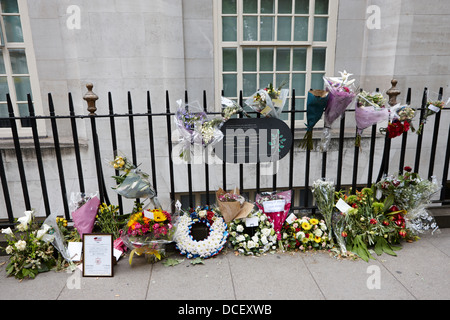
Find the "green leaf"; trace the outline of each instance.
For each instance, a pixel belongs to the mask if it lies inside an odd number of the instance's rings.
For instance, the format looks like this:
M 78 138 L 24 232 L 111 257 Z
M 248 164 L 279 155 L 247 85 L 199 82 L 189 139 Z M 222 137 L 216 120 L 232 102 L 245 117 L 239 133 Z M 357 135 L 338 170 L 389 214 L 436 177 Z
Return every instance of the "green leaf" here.
M 164 266 L 169 267 L 177 265 L 184 261 L 184 259 L 175 259 L 169 258 L 162 262 L 162 263 Z
M 194 265 L 200 264 L 204 264 L 204 262 L 202 258 L 201 257 L 197 257 L 197 258 L 190 261 L 191 264 Z

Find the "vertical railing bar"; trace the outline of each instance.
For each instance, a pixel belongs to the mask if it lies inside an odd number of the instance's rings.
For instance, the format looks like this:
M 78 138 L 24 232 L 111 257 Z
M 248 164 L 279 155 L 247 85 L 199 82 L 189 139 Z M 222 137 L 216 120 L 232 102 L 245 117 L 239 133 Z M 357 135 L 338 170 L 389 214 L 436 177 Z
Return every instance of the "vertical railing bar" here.
M 3 157 L 2 153 L 0 153 L 0 179 L 2 184 L 2 188 L 5 202 L 6 209 L 9 223 L 12 224 L 14 223 L 14 216 L 12 208 L 8 185 L 5 168 L 4 166 Z
M 111 136 L 113 155 L 114 159 L 118 156 L 117 141 L 116 135 L 116 131 L 114 115 L 112 96 L 111 92 L 108 92 L 108 102 L 110 121 L 110 126 Z M 122 197 L 121 195 L 117 193 L 119 211 L 122 216 L 123 212 L 123 204 Z M 115 169 L 115 176 L 119 176 L 120 174 L 119 170 Z
M 399 169 L 399 173 L 401 174 L 405 165 L 405 161 L 406 151 L 407 142 L 408 132 L 404 132 L 402 135 L 402 141 L 400 153 Z M 410 105 L 411 97 L 411 88 L 408 88 L 406 99 L 406 105 Z
M 295 128 L 295 114 L 296 116 L 295 109 L 295 89 L 292 89 L 291 100 L 291 107 L 290 114 L 291 118 L 290 121 L 290 125 L 291 133 L 293 141 L 294 141 Z M 293 190 L 293 180 L 294 170 L 293 172 L 294 164 L 294 143 L 292 143 L 290 152 L 289 169 L 289 190 Z
M 440 201 L 444 203 L 445 199 L 447 192 L 448 188 L 447 187 L 447 180 L 449 168 L 450 152 L 450 125 L 449 123 L 447 142 L 446 152 L 445 156 L 443 172 L 442 181 L 442 187 L 440 197 Z
M 205 163 L 204 166 L 205 177 L 206 205 L 210 206 L 211 202 L 210 200 L 209 179 L 209 148 L 204 148 L 204 159 Z M 206 114 L 207 112 L 207 103 L 206 90 L 203 90 L 203 109 Z
M 61 155 L 60 145 L 58 131 L 57 127 L 56 118 L 51 118 L 51 123 L 54 143 L 55 153 L 56 157 L 60 183 L 62 200 L 63 200 L 63 206 L 66 218 L 66 219 L 70 219 L 70 214 L 68 206 L 67 194 L 65 182 L 64 172 Z M 52 95 L 49 92 L 48 96 L 49 110 L 50 116 L 55 116 L 54 104 L 53 103 Z
M 244 191 L 244 180 L 243 169 L 243 165 L 241 162 L 239 165 L 239 188 L 241 193 L 245 192 Z M 239 97 L 239 104 L 243 109 L 243 92 L 244 91 L 240 90 Z M 239 112 L 238 118 L 242 118 L 243 116 L 242 111 L 240 114 Z M 251 142 L 252 141 L 249 141 L 249 145 Z M 246 143 L 245 141 L 244 143 Z
M 259 160 L 259 156 L 258 157 L 256 165 L 256 194 L 260 194 L 261 190 L 260 186 L 261 182 L 261 164 Z M 257 154 L 259 155 L 260 149 L 259 142 L 257 148 Z M 256 115 L 257 118 L 260 118 L 260 114 L 259 111 Z
M 31 206 L 28 189 L 22 154 L 18 132 L 17 126 L 15 118 L 13 106 L 9 94 L 7 94 L 7 102 L 10 120 L 10 124 L 15 148 L 18 167 L 21 183 L 23 194 L 25 206 L 26 210 L 31 210 Z
M 342 169 L 343 163 L 343 152 L 344 144 L 345 124 L 345 116 L 346 112 L 344 112 L 341 116 L 340 122 L 339 143 L 338 157 L 337 166 L 337 173 L 336 184 L 337 190 L 340 190 L 341 186 Z
M 191 208 L 195 207 L 194 206 L 193 187 L 192 186 L 192 166 L 190 160 L 187 164 L 188 182 L 189 202 L 190 209 Z M 186 111 L 188 111 L 188 92 L 189 91 L 185 90 L 185 97 Z M 194 147 L 191 143 L 191 148 Z M 192 160 L 191 158 L 193 157 L 190 157 L 191 161 Z
M 305 184 L 304 191 L 305 189 L 304 198 L 304 207 L 307 208 L 309 203 L 309 196 L 308 192 L 309 188 L 309 184 L 310 164 L 310 152 L 309 148 L 306 148 L 306 152 L 305 154 L 306 158 L 305 165 Z
M 352 181 L 352 189 L 351 193 L 353 194 L 357 193 L 356 192 L 357 177 L 358 169 L 359 153 L 359 149 L 360 147 L 355 145 L 354 150 L 353 172 Z M 357 129 L 356 130 L 357 132 Z
M 373 171 L 374 161 L 375 149 L 377 125 L 375 124 L 373 125 L 372 125 L 370 150 L 369 153 L 369 163 L 368 172 L 367 187 L 369 187 L 372 185 Z
M 222 176 L 223 190 L 227 191 L 227 186 L 226 171 L 227 171 L 225 158 L 227 157 L 224 154 L 224 159 L 222 161 Z M 222 88 L 221 93 L 221 95 L 224 96 L 224 91 Z M 225 140 L 224 143 L 226 143 Z
M 390 155 L 391 141 L 392 140 L 386 132 L 385 139 L 384 147 L 382 156 L 382 160 L 377 179 L 378 182 L 382 179 L 383 175 L 388 174 L 389 168 Z M 379 92 L 379 88 L 377 88 L 375 92 Z
M 430 179 L 433 175 L 435 161 L 435 157 L 437 145 L 437 142 L 439 134 L 439 128 L 440 124 L 441 112 L 439 112 L 435 114 L 433 135 L 432 140 L 430 156 L 429 168 L 428 173 L 428 178 Z M 438 101 L 442 100 L 443 91 L 443 87 L 441 87 L 439 91 Z
M 171 122 L 170 106 L 169 97 L 169 93 L 166 89 L 166 116 L 167 130 L 168 142 L 169 170 L 170 184 L 170 188 L 171 202 L 172 212 L 175 212 L 175 195 L 174 174 L 173 168 L 172 149 L 172 143 Z
M 129 126 L 132 157 L 132 161 L 134 166 L 137 167 L 138 165 L 136 147 L 135 137 L 134 122 L 133 110 L 131 93 L 129 90 L 127 94 L 128 112 Z M 140 199 L 136 197 L 136 203 L 140 203 Z
M 153 121 L 151 102 L 150 96 L 150 92 L 148 90 L 147 93 L 147 100 L 148 122 L 149 138 L 150 148 L 151 165 L 152 175 L 152 181 L 155 192 L 157 195 L 157 188 L 156 167 L 154 140 Z
M 414 173 L 419 173 L 420 158 L 421 154 L 423 136 L 424 132 L 424 130 L 422 127 L 422 133 L 418 135 L 417 139 L 416 152 L 414 168 Z M 427 99 L 427 88 L 425 87 L 424 89 L 421 107 L 419 125 L 419 127 L 422 122 L 424 117 L 424 112 L 426 107 Z
M 69 114 L 72 116 L 70 120 L 71 120 L 72 137 L 73 137 L 75 155 L 77 168 L 77 169 L 80 191 L 83 195 L 85 192 L 84 178 L 83 176 L 82 163 L 80 153 L 78 134 L 77 126 L 75 116 L 72 94 L 69 92 L 68 96 L 69 106 Z
M 37 127 L 37 122 L 33 105 L 30 94 L 27 95 L 29 113 L 34 143 L 37 163 L 40 180 L 45 211 L 47 218 L 51 213 L 46 182 L 43 164 L 41 151 L 38 132 Z

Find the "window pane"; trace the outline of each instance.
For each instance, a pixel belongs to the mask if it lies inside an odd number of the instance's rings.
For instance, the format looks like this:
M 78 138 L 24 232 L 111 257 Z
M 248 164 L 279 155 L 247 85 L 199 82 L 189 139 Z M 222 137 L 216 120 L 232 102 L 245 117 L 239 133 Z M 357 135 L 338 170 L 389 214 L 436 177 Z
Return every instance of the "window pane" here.
M 244 74 L 243 77 L 243 95 L 245 96 L 249 96 L 253 94 L 257 89 L 257 85 L 256 81 L 257 77 L 256 73 L 251 73 L 253 74 Z
M 29 77 L 14 77 L 14 83 L 16 91 L 17 101 L 27 101 L 27 94 L 31 94 L 31 86 Z
M 273 53 L 273 48 L 261 48 L 260 51 L 260 71 L 273 71 L 273 57 L 274 51 Z
M 5 26 L 5 30 L 6 36 L 8 42 L 23 42 L 23 37 L 20 19 L 20 16 L 3 16 Z
M 26 58 L 25 51 L 24 49 L 10 49 L 9 52 L 10 53 L 11 65 L 13 74 L 27 74 L 28 72 L 27 62 Z
M 311 88 L 313 89 L 320 90 L 324 89 L 324 81 L 323 79 L 324 73 L 315 73 L 311 75 Z
M 298 48 L 293 50 L 293 70 L 296 71 L 306 71 L 306 63 L 307 49 L 305 48 Z
M 260 18 L 260 35 L 261 41 L 273 41 L 274 39 L 274 17 L 264 17 L 264 16 Z
M 294 34 L 294 40 L 297 41 L 308 41 L 308 22 L 309 18 L 307 17 L 295 17 Z
M 222 37 L 223 41 L 235 41 L 237 40 L 237 36 L 236 17 L 223 17 L 222 24 Z
M 236 71 L 237 67 L 236 56 L 236 49 L 234 48 L 223 48 L 223 71 Z
M 257 0 L 243 0 L 243 12 L 246 13 L 257 13 Z
M 305 99 L 303 98 L 299 98 L 295 99 L 295 110 L 299 110 L 304 111 L 305 109 Z M 305 113 L 303 112 L 296 112 L 295 115 L 295 120 L 304 120 L 304 117 Z
M 315 0 L 315 14 L 328 14 L 328 5 L 329 1 L 327 0 Z
M 293 13 L 292 12 L 292 0 L 278 0 L 278 13 L 287 14 Z
M 280 17 L 278 18 L 278 22 L 277 29 L 278 27 L 277 34 L 277 40 L 280 41 L 290 41 L 291 39 L 291 17 Z
M 327 39 L 327 26 L 328 18 L 326 17 L 315 17 L 314 20 L 314 36 L 313 40 L 316 41 L 326 41 Z
M 261 0 L 261 13 L 274 13 L 274 0 Z
M 295 93 L 296 95 L 300 96 L 304 96 L 305 94 L 306 78 L 306 74 L 301 74 L 296 73 L 292 74 L 292 88 L 296 90 Z
M 291 99 L 289 98 L 287 98 L 283 107 L 282 111 L 288 111 L 289 111 L 291 107 L 291 102 L 290 104 Z M 280 120 L 286 121 L 289 120 L 289 113 L 284 113 L 282 112 L 280 115 Z
M 309 0 L 296 0 L 295 3 L 295 13 L 298 14 L 308 14 L 309 12 Z
M 274 80 L 273 79 L 273 74 L 269 73 L 271 74 L 261 73 L 259 77 L 259 89 L 262 89 L 266 87 L 271 83 L 273 84 Z
M 225 14 L 236 14 L 236 0 L 222 0 L 222 13 Z
M 243 49 L 243 71 L 256 71 L 257 69 L 257 49 L 255 48 L 246 48 L 248 49 Z
M 9 93 L 8 85 L 6 77 L 0 77 L 0 101 L 6 101 L 6 94 Z
M 3 50 L 0 49 L 0 74 L 6 74 L 3 55 Z
M 312 70 L 314 71 L 318 71 L 325 70 L 326 50 L 326 48 L 315 48 L 313 49 L 312 66 Z
M 257 35 L 258 35 L 257 24 L 257 17 L 253 16 L 244 16 L 243 19 L 243 40 L 246 41 L 256 41 L 258 40 Z
M 277 49 L 277 57 L 276 70 L 279 71 L 289 71 L 290 69 L 290 49 L 288 48 L 283 48 L 281 49 Z
M 29 108 L 27 103 L 19 103 L 18 106 L 19 110 L 19 114 L 21 117 L 25 116 L 29 116 Z M 30 119 L 20 119 L 22 127 L 31 127 L 31 123 Z
M 7 110 L 7 105 L 3 103 L 4 104 L 0 104 L 0 127 L 10 127 L 10 123 L 9 119 L 1 119 L 3 118 L 7 118 L 9 117 L 8 108 Z
M 289 89 L 289 74 L 287 73 L 280 73 L 276 74 L 276 80 L 273 86 L 276 87 L 280 86 L 283 82 L 285 82 L 285 86 L 282 88 L 287 89 Z
M 236 97 L 237 95 L 237 78 L 236 74 L 224 74 L 223 77 L 223 86 L 224 96 L 227 97 Z
M 1 0 L 1 4 L 2 12 L 5 13 L 19 13 L 18 7 L 17 0 Z

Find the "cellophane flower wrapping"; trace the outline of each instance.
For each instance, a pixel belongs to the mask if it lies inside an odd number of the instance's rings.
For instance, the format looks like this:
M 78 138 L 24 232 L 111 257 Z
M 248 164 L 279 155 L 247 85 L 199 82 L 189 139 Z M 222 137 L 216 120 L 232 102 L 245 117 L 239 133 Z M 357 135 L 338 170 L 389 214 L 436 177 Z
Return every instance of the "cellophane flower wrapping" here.
M 429 117 L 438 113 L 445 107 L 450 104 L 450 98 L 443 98 L 440 94 L 432 93 L 427 92 L 427 101 L 425 106 L 425 110 L 423 112 L 423 117 L 419 125 L 419 127 L 417 131 L 417 134 L 422 134 L 424 125 L 427 121 L 428 117 Z
M 314 181 L 312 188 L 312 192 L 314 197 L 315 202 L 320 212 L 324 219 L 330 234 L 330 242 L 334 245 L 333 234 L 334 230 L 333 225 L 333 218 L 335 210 L 335 185 L 333 181 L 329 179 L 325 179 L 321 178 Z
M 247 217 L 249 213 L 253 210 L 254 206 L 252 203 L 246 201 L 246 200 L 240 193 L 238 188 L 234 188 L 233 190 L 227 192 L 220 188 L 216 192 L 216 202 L 219 209 L 221 213 L 224 218 L 226 223 L 228 223 L 234 219 L 239 219 Z
M 281 241 L 282 240 L 281 231 L 284 223 L 290 211 L 291 205 L 292 189 L 287 191 L 277 192 L 264 192 L 257 194 L 255 199 L 257 207 L 265 214 L 274 225 L 274 230 L 275 230 L 280 247 L 283 248 Z
M 431 202 L 431 197 L 439 191 L 441 187 L 434 176 L 430 180 L 421 178 L 417 173 L 412 172 L 411 168 L 408 167 L 403 174 L 384 176 L 377 184 L 378 190 L 386 197 L 393 194 L 395 205 L 401 210 L 405 210 L 406 227 L 417 235 L 428 232 L 432 233 L 436 232 L 439 228 L 433 216 L 428 212 L 427 207 Z
M 321 118 L 326 107 L 328 102 L 329 93 L 324 90 L 311 90 L 308 92 L 307 103 L 307 113 L 306 111 L 307 118 L 307 122 L 305 123 L 307 130 L 301 143 L 301 147 L 305 149 L 311 150 L 313 149 L 312 132 L 313 129 L 316 124 Z
M 271 83 L 265 88 L 257 91 L 245 101 L 245 104 L 255 111 L 266 117 L 270 117 L 279 118 L 281 114 L 290 90 L 281 88 L 286 84 L 283 83 L 275 89 Z
M 211 117 L 206 114 L 200 106 L 198 102 L 194 102 L 189 104 L 183 104 L 182 100 L 177 100 L 178 108 L 175 117 L 175 123 L 180 136 L 181 151 L 179 155 L 184 161 L 190 162 L 192 157 L 194 146 L 199 146 L 203 147 L 212 146 L 218 142 L 223 138 L 223 134 L 220 129 L 222 126 L 224 121 L 222 117 Z
M 54 247 L 59 251 L 61 255 L 66 261 L 70 263 L 72 262 L 72 258 L 69 253 L 67 241 L 64 238 L 64 236 L 58 226 L 57 219 L 57 213 L 55 212 L 53 213 L 52 213 L 44 220 L 43 225 L 47 225 L 51 227 L 51 229 L 48 233 L 53 236 L 53 240 L 51 242 Z
M 124 244 L 131 250 L 129 262 L 132 263 L 132 258 L 135 253 L 139 256 L 144 254 L 148 257 L 152 257 L 154 261 L 161 260 L 165 253 L 165 246 L 173 241 L 176 228 L 176 216 L 175 218 L 168 212 L 159 208 L 155 209 L 145 210 L 132 214 L 124 228 L 121 237 Z
M 117 181 L 117 186 L 112 188 L 114 190 L 120 195 L 128 199 L 134 199 L 141 198 L 150 200 L 156 208 L 162 208 L 156 195 L 156 192 L 149 180 L 150 176 L 145 172 L 144 172 L 137 166 L 130 162 L 126 156 L 122 155 L 117 155 L 113 161 L 109 161 L 109 163 L 114 169 L 119 171 L 121 175 L 112 177 Z
M 92 194 L 72 193 L 71 196 L 71 200 L 69 206 L 74 224 L 74 226 L 77 230 L 82 239 L 84 233 L 91 233 L 94 227 L 96 217 L 98 209 L 100 205 L 100 199 L 98 198 L 96 193 Z
M 386 101 L 383 97 L 381 93 L 374 93 L 370 94 L 364 91 L 358 94 L 358 100 L 357 105 L 355 108 L 355 117 L 357 128 L 357 138 L 356 145 L 359 146 L 360 144 L 360 140 L 363 130 L 369 127 L 382 121 L 387 121 L 389 118 L 389 110 L 385 106 Z
M 354 80 L 348 80 L 349 74 L 344 71 L 339 78 L 324 77 L 325 87 L 329 93 L 328 98 L 327 105 L 324 112 L 324 128 L 321 146 L 322 151 L 327 151 L 331 137 L 329 130 L 336 119 L 338 119 L 345 111 L 350 104 L 354 101 L 357 94 L 356 89 L 353 84 Z

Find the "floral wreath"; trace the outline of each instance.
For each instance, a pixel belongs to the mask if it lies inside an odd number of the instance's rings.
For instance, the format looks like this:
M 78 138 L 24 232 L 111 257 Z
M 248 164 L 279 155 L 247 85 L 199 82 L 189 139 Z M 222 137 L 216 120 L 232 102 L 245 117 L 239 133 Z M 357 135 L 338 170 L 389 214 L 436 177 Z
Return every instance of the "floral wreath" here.
M 230 237 L 230 242 L 234 249 L 238 252 L 245 255 L 254 255 L 258 256 L 271 250 L 275 250 L 277 245 L 277 236 L 273 224 L 261 210 L 254 210 L 247 218 L 243 219 L 235 219 L 229 223 Z M 248 233 L 249 230 L 246 226 L 246 219 L 251 219 L 257 219 L 255 228 L 252 233 Z
M 192 212 L 183 214 L 179 219 L 175 237 L 177 249 L 189 259 L 198 257 L 203 258 L 208 258 L 216 255 L 223 249 L 228 237 L 227 225 L 222 217 L 208 207 L 199 207 L 195 210 L 192 210 Z M 205 239 L 198 241 L 192 238 L 191 229 L 195 223 L 204 223 L 209 229 L 209 235 Z

